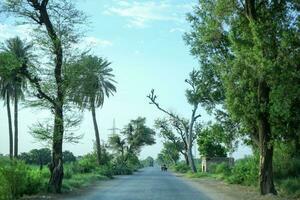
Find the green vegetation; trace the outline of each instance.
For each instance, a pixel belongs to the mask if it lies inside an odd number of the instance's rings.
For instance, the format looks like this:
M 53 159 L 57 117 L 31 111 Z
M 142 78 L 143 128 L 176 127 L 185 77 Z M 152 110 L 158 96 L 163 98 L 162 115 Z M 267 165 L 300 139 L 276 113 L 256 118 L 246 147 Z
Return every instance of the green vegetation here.
M 27 164 L 23 161 L 15 160 L 11 160 L 5 157 L 0 157 L 0 180 L 2 184 L 0 186 L 0 199 L 17 199 L 25 195 L 31 195 L 47 193 L 48 189 L 48 182 L 50 175 L 49 169 L 45 168 L 40 168 L 39 163 L 40 162 Z M 113 160 L 106 160 L 106 164 L 98 166 L 97 153 L 95 152 L 79 158 L 72 162 L 66 161 L 64 167 L 64 179 L 62 185 L 62 192 L 69 192 L 79 188 L 91 185 L 96 181 L 111 179 L 115 175 L 131 174 L 135 171 L 142 167 L 138 160 L 135 163 L 131 161 L 128 165 L 121 165 Z M 33 150 L 29 152 L 35 152 L 38 150 Z M 111 155 L 108 156 L 112 159 Z
M 252 168 L 247 171 L 254 180 L 243 177 L 247 175 L 236 175 L 235 180 L 247 184 L 258 183 L 262 195 L 271 193 L 276 195 L 277 191 L 274 184 L 274 178 L 276 178 L 276 161 L 273 162 L 273 154 L 276 158 L 275 145 L 285 144 L 298 147 L 290 154 L 284 154 L 284 156 L 290 157 L 292 162 L 299 157 L 300 136 L 299 99 L 300 95 L 299 78 L 300 71 L 299 64 L 299 51 L 293 51 L 299 48 L 299 9 L 298 2 L 294 0 L 288 1 L 280 1 L 274 0 L 270 1 L 248 0 L 239 1 L 209 0 L 200 0 L 192 13 L 188 14 L 188 20 L 191 26 L 191 31 L 185 34 L 184 38 L 193 55 L 199 60 L 200 65 L 197 80 L 198 94 L 205 100 L 202 106 L 213 115 L 217 122 L 224 126 L 228 131 L 224 133 L 230 133 L 245 140 L 259 155 L 259 163 L 253 164 L 259 166 L 253 169 L 258 171 L 252 173 Z M 236 173 L 253 165 L 246 161 L 240 161 L 244 163 L 237 163 Z
M 235 162 L 234 166 L 230 166 L 226 163 L 216 164 L 210 165 L 210 172 L 208 173 L 203 172 L 191 173 L 188 166 L 182 163 L 172 166 L 172 170 L 179 173 L 183 173 L 186 177 L 191 178 L 211 178 L 215 179 L 222 180 L 230 184 L 239 184 L 252 187 L 258 188 L 259 185 L 258 178 L 259 177 L 258 170 L 259 157 L 257 156 L 250 156 L 240 159 Z M 278 152 L 277 147 L 275 151 L 279 154 L 275 154 L 274 161 L 274 175 L 275 185 L 278 189 L 280 197 L 281 196 L 289 198 L 300 198 L 300 192 L 299 181 L 300 183 L 299 166 L 300 158 L 290 160 L 287 164 L 285 159 L 281 159 L 283 154 Z M 281 167 L 286 165 L 286 169 Z

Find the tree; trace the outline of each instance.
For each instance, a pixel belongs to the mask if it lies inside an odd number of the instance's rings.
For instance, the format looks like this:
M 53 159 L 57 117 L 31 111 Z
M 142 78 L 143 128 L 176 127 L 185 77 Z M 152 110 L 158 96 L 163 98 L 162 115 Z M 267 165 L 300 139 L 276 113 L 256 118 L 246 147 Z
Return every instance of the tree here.
M 63 154 L 63 161 L 66 163 L 71 162 L 75 162 L 76 160 L 76 158 L 72 152 L 68 151 L 64 151 Z
M 290 138 L 290 133 L 299 136 L 299 119 L 294 118 L 300 113 L 296 106 L 299 101 L 299 51 L 290 54 L 292 49 L 299 49 L 299 9 L 297 1 L 269 1 L 247 0 L 242 1 L 200 0 L 199 4 L 188 18 L 193 30 L 184 37 L 191 48 L 191 53 L 199 58 L 202 70 L 209 70 L 221 81 L 226 99 L 226 108 L 234 121 L 238 122 L 246 135 L 250 137 L 260 152 L 260 169 L 259 182 L 261 194 L 277 193 L 274 186 L 272 160 L 273 162 L 273 145 L 275 141 L 279 141 L 283 138 Z
M 40 165 L 40 170 L 42 170 L 43 166 L 49 164 L 51 161 L 51 150 L 47 148 L 43 148 L 41 149 L 34 149 L 29 152 L 29 154 L 32 159 L 33 164 L 37 164 Z
M 137 156 L 140 152 L 142 147 L 146 145 L 150 145 L 155 144 L 155 131 L 145 125 L 146 121 L 146 119 L 141 117 L 139 117 L 135 120 L 131 120 L 129 124 L 125 126 L 125 127 L 122 132 L 123 138 L 119 135 L 116 134 L 109 137 L 109 146 L 114 150 L 121 156 L 121 160 L 122 164 L 126 164 L 132 160 L 136 160 Z
M 173 143 L 174 146 L 176 146 L 177 151 L 183 155 L 185 159 L 186 164 L 189 166 L 188 152 L 188 147 L 185 138 L 184 134 L 184 130 L 182 126 L 171 118 L 169 120 L 165 119 L 159 119 L 155 120 L 155 128 L 159 130 L 159 135 L 165 139 L 166 141 L 163 143 L 169 142 Z M 195 137 L 194 137 L 193 141 L 197 138 Z M 174 134 L 177 133 L 177 135 Z
M 83 13 L 76 9 L 72 1 L 44 0 L 22 0 L 18 1 L 12 0 L 6 0 L 3 4 L 3 10 L 8 13 L 21 18 L 24 22 L 32 25 L 36 34 L 34 36 L 37 44 L 45 55 L 50 55 L 43 58 L 48 59 L 47 63 L 43 63 L 43 70 L 39 70 L 40 73 L 45 72 L 42 76 L 31 72 L 27 65 L 23 65 L 23 72 L 27 78 L 34 87 L 36 92 L 35 95 L 38 98 L 50 109 L 54 116 L 54 126 L 52 146 L 52 160 L 49 166 L 51 174 L 49 182 L 49 190 L 60 194 L 64 174 L 63 170 L 62 151 L 64 131 L 64 106 L 66 102 L 66 86 L 64 80 L 63 67 L 64 63 L 68 61 L 68 57 L 73 44 L 77 42 L 81 34 L 78 31 L 78 26 L 85 23 L 86 19 Z M 42 81 L 41 77 L 47 77 L 49 81 Z
M 22 65 L 28 65 L 33 57 L 32 50 L 32 44 L 27 43 L 23 41 L 18 37 L 17 37 L 6 40 L 3 50 L 8 53 L 10 53 L 16 57 L 14 58 L 20 62 L 20 66 L 11 70 L 10 76 L 6 77 L 5 81 L 7 85 L 6 87 L 12 91 L 10 92 L 5 92 L 13 99 L 14 105 L 14 157 L 18 157 L 18 107 L 19 101 L 23 99 L 24 97 L 24 92 L 27 88 L 27 80 L 25 76 L 23 75 L 22 70 Z
M 116 92 L 114 76 L 112 73 L 112 68 L 109 67 L 110 63 L 104 59 L 93 56 L 88 56 L 84 55 L 74 66 L 78 77 L 73 80 L 74 86 L 74 92 L 73 97 L 76 103 L 82 107 L 91 110 L 94 128 L 96 142 L 97 156 L 98 164 L 101 165 L 101 148 L 99 131 L 97 122 L 96 117 L 96 107 L 103 107 L 105 97 L 108 97 Z
M 173 113 L 168 111 L 160 106 L 158 102 L 157 101 L 157 97 L 154 92 L 154 90 L 152 90 L 150 94 L 147 96 L 150 101 L 150 105 L 151 104 L 155 105 L 157 109 L 158 109 L 169 116 L 173 120 L 182 127 L 184 134 L 184 141 L 186 142 L 187 148 L 187 153 L 190 166 L 193 173 L 197 172 L 192 153 L 193 139 L 194 141 L 195 135 L 194 126 L 196 121 L 201 115 L 196 113 L 198 112 L 197 111 L 201 102 L 202 98 L 201 94 L 199 94 L 199 87 L 197 82 L 198 80 L 197 78 L 199 74 L 200 73 L 195 70 L 193 70 L 190 74 L 190 78 L 186 80 L 186 82 L 191 88 L 186 90 L 186 95 L 188 102 L 192 107 L 192 110 L 191 119 L 189 120 L 184 119 Z
M 28 164 L 34 165 L 38 165 L 40 166 L 40 170 L 42 170 L 44 165 L 46 165 L 50 163 L 51 161 L 51 150 L 47 148 L 43 148 L 41 149 L 33 149 L 28 152 L 29 153 L 24 152 L 20 154 L 18 158 L 21 160 L 22 160 Z
M 225 142 L 226 136 L 222 127 L 223 126 L 221 126 L 217 124 L 214 124 L 209 126 L 202 130 L 201 129 L 201 133 L 197 134 L 199 135 L 197 139 L 198 149 L 201 155 L 208 157 L 227 157 L 227 154 L 228 150 L 225 145 Z
M 165 163 L 170 164 L 176 164 L 178 162 L 179 158 L 179 154 L 178 147 L 171 142 L 166 142 L 163 144 L 163 148 L 160 153 L 162 154 L 164 159 Z
M 1 97 L 5 102 L 7 109 L 8 122 L 9 132 L 9 155 L 12 160 L 13 156 L 13 131 L 12 126 L 11 111 L 10 104 L 11 100 L 10 99 L 12 95 L 12 90 L 13 92 L 12 86 L 9 81 L 11 76 L 12 70 L 18 67 L 20 63 L 19 62 L 15 57 L 15 56 L 10 53 L 6 52 L 0 52 L 0 85 Z

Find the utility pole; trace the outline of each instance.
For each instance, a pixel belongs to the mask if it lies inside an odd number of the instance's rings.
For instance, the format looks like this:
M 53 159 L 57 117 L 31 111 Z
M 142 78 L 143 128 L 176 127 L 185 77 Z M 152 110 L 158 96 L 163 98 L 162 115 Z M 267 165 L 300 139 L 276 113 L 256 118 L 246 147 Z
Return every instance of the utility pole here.
M 116 134 L 116 131 L 119 130 L 120 130 L 120 129 L 116 127 L 115 117 L 113 120 L 113 127 L 111 129 L 107 129 L 113 132 L 112 133 L 112 134 Z

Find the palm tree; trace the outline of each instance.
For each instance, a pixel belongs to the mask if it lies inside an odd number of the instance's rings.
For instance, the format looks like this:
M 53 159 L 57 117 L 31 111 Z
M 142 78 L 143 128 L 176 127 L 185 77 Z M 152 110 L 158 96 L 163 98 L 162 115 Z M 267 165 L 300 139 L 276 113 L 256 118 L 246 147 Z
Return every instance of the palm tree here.
M 0 66 L 1 70 L 0 79 L 0 97 L 4 100 L 7 110 L 8 119 L 9 135 L 9 155 L 11 160 L 13 157 L 13 135 L 12 124 L 11 113 L 10 102 L 10 98 L 12 95 L 13 88 L 12 88 L 10 83 L 9 85 L 8 77 L 7 77 L 9 73 L 7 73 L 7 70 L 10 69 L 10 65 L 8 61 L 8 59 L 12 58 L 13 57 L 9 54 L 5 53 L 1 53 L 1 62 Z
M 105 97 L 108 97 L 116 92 L 114 76 L 112 73 L 113 70 L 109 66 L 111 63 L 104 59 L 94 56 L 83 56 L 82 58 L 76 66 L 78 67 L 77 70 L 79 73 L 76 86 L 76 90 L 75 99 L 77 103 L 79 103 L 82 108 L 86 108 L 90 110 L 92 114 L 93 123 L 94 127 L 96 143 L 97 157 L 98 163 L 101 164 L 101 148 L 99 131 L 97 122 L 96 117 L 96 108 L 103 106 Z
M 28 44 L 20 39 L 19 37 L 15 37 L 7 40 L 4 45 L 3 50 L 8 53 L 14 56 L 17 61 L 21 64 L 11 69 L 10 75 L 4 78 L 2 82 L 3 82 L 3 86 L 1 88 L 2 97 L 6 96 L 7 102 L 8 118 L 11 118 L 10 113 L 9 99 L 12 98 L 14 103 L 14 157 L 18 157 L 18 105 L 20 100 L 24 98 L 24 91 L 27 86 L 27 82 L 25 76 L 22 75 L 22 68 L 29 63 L 30 58 L 32 58 L 32 54 L 31 52 L 32 48 L 32 44 Z M 11 130 L 12 132 L 11 123 L 11 119 L 9 119 L 10 135 L 12 135 Z

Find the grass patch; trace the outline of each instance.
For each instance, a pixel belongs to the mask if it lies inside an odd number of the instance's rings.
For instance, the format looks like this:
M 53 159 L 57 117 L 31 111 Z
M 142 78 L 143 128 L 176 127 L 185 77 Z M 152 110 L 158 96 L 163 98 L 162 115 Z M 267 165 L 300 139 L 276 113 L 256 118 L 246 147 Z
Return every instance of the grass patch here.
M 87 173 L 83 174 L 76 174 L 71 177 L 71 178 L 63 180 L 63 190 L 66 191 L 71 191 L 78 188 L 88 186 L 92 184 L 97 181 L 104 180 L 108 180 L 109 178 L 103 175 L 98 174 L 94 173 Z

